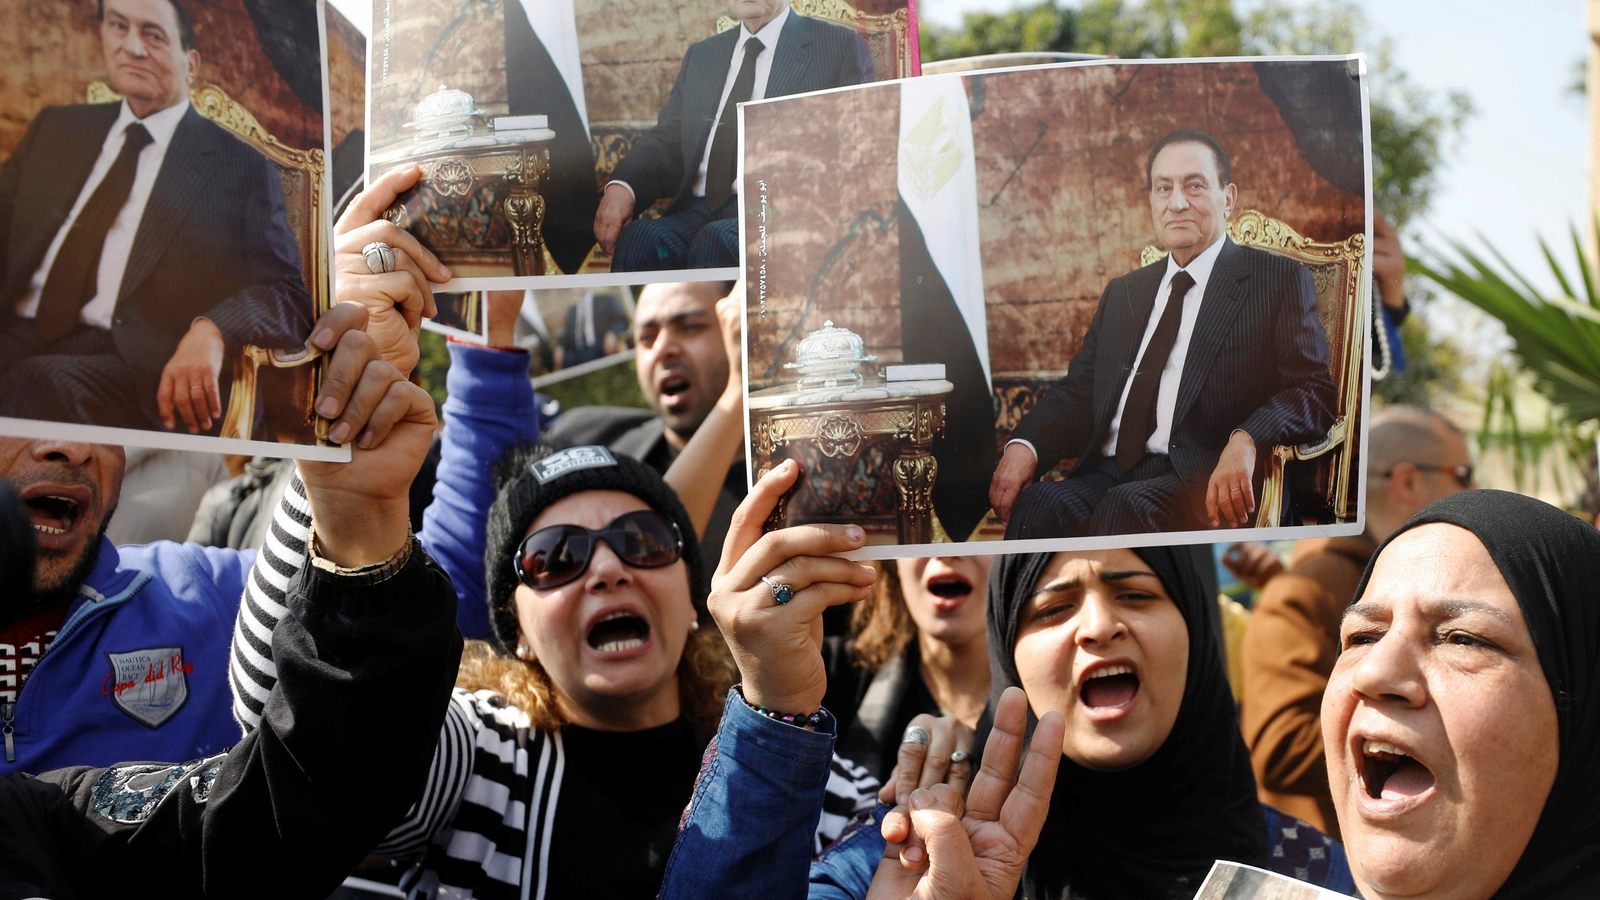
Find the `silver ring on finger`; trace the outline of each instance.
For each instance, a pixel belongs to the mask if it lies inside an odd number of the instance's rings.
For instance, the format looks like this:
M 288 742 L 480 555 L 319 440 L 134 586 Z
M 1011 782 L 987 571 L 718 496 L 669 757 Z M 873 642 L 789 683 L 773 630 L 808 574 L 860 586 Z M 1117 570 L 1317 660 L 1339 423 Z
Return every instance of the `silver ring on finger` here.
M 795 592 L 791 585 L 773 579 L 769 576 L 761 576 L 760 580 L 768 586 L 771 592 L 774 603 L 780 606 L 786 604 L 792 600 Z
M 952 765 L 969 761 L 970 755 L 966 750 L 956 750 L 949 756 L 949 763 Z
M 930 743 L 931 737 L 928 731 L 924 728 L 920 726 L 910 726 L 903 732 L 901 744 L 913 743 L 926 746 Z
M 395 251 L 388 243 L 377 241 L 368 244 L 363 248 L 362 254 L 370 271 L 374 274 L 386 274 L 394 271 L 396 264 Z
M 1241 488 L 1237 486 L 1233 486 L 1231 489 L 1231 493 L 1241 493 Z

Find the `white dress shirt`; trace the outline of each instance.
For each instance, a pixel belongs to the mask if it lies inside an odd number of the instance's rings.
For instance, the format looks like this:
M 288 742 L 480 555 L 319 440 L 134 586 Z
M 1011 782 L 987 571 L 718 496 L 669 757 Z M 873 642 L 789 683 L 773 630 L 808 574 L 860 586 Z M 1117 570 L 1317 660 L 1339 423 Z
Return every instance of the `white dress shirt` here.
M 16 311 L 20 318 L 35 319 L 48 273 L 71 227 L 120 154 L 126 129 L 135 122 L 142 123 L 153 140 L 139 152 L 134 180 L 127 201 L 108 231 L 99 261 L 95 296 L 80 309 L 79 321 L 92 326 L 110 329 L 123 277 L 139 225 L 177 127 L 190 106 L 186 99 L 171 107 L 154 113 L 141 120 L 136 118 L 126 101 L 122 102 L 120 114 L 105 138 L 99 155 L 66 220 L 56 234 Z
M 777 16 L 753 35 L 744 25 L 739 25 L 739 35 L 717 105 L 719 120 L 744 59 L 744 48 L 751 37 L 759 38 L 763 47 L 756 59 L 754 81 L 750 101 L 764 99 L 772 64 L 783 27 L 791 10 L 786 3 Z M 718 122 L 713 120 L 700 160 L 692 192 L 693 196 L 702 197 L 706 194 L 706 179 L 710 152 L 715 138 Z M 634 193 L 632 186 L 623 181 L 613 180 L 607 184 L 619 184 L 628 189 L 630 194 Z M 737 180 L 734 188 L 738 192 Z
M 1170 298 L 1172 280 L 1178 271 L 1186 271 L 1196 282 L 1184 297 L 1179 329 L 1159 382 L 1155 403 L 1156 425 L 1146 445 L 1147 452 L 1168 454 L 1176 403 L 1190 341 L 1212 271 L 1226 239 L 1224 235 L 1208 247 L 1186 267 L 1180 267 L 1172 255 L 1167 256 L 1167 268 L 1159 285 L 1132 371 L 1137 374 L 1139 365 Z M 1104 456 L 1114 458 L 1121 420 L 1133 379 L 1131 374 L 1126 381 L 1101 452 Z M 1023 439 L 1015 439 L 1007 443 L 1023 444 L 1037 457 L 1037 450 L 1031 442 Z

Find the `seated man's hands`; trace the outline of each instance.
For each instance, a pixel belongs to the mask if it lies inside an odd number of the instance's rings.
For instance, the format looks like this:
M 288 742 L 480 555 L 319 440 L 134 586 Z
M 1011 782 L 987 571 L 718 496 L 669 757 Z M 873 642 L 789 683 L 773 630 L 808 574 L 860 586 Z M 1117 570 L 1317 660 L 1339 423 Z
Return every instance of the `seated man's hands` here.
M 1023 444 L 1013 443 L 1006 447 L 992 478 L 989 497 L 993 511 L 1002 522 L 1008 522 L 1016 499 L 1025 488 L 1033 482 L 1037 459 L 1033 451 Z
M 877 577 L 874 567 L 827 555 L 858 549 L 864 544 L 865 534 L 859 526 L 809 525 L 792 527 L 762 535 L 762 526 L 783 494 L 795 483 L 800 469 L 794 461 L 786 460 L 759 481 L 734 513 L 707 603 L 740 671 L 744 697 L 749 703 L 782 713 L 810 715 L 820 709 L 826 686 L 826 673 L 820 650 L 823 635 L 821 613 L 830 606 L 862 600 L 868 596 Z M 793 588 L 792 600 L 780 606 L 762 575 Z
M 318 416 L 333 421 L 328 436 L 338 443 L 353 442 L 351 463 L 301 461 L 297 464 L 313 509 L 314 527 L 321 556 L 342 566 L 361 566 L 388 559 L 403 547 L 409 531 L 409 488 L 429 449 L 437 423 L 433 400 L 421 387 L 411 384 L 394 364 L 384 359 L 378 341 L 367 332 L 368 312 L 362 304 L 340 303 L 320 319 L 315 327 L 332 335 L 334 350 L 325 362 L 321 390 L 314 407 Z
M 176 428 L 176 418 L 180 417 L 190 434 L 211 430 L 214 420 L 223 416 L 218 382 L 223 363 L 225 344 L 223 335 L 214 323 L 203 317 L 194 320 L 163 369 L 157 393 L 158 411 L 164 427 L 170 431 Z
M 1246 527 L 1250 525 L 1250 514 L 1254 513 L 1256 506 L 1252 482 L 1256 460 L 1256 448 L 1253 439 L 1244 431 L 1236 429 L 1225 447 L 1211 476 L 1206 491 L 1206 511 L 1211 526 Z
M 608 256 L 614 253 L 616 241 L 623 226 L 632 218 L 635 201 L 632 191 L 618 183 L 611 183 L 606 187 L 598 207 L 594 222 L 594 234 L 598 243 Z
M 907 733 L 914 727 L 920 727 L 929 733 L 928 744 L 903 740 L 898 751 L 897 765 L 880 790 L 879 801 L 905 807 L 913 791 L 940 783 L 949 783 L 963 798 L 969 788 L 973 769 L 970 757 L 975 735 L 972 730 L 954 716 L 935 717 L 929 714 L 919 714 L 908 723 Z M 965 755 L 958 761 L 952 761 L 952 755 L 958 751 Z M 899 810 L 889 815 L 904 815 Z
M 1065 726 L 1059 713 L 1051 711 L 1040 719 L 1018 778 L 1026 730 L 1027 700 L 1021 688 L 1007 688 L 996 707 L 994 727 L 985 749 L 982 767 L 965 802 L 953 786 L 941 784 L 917 790 L 910 796 L 909 829 L 906 815 L 885 817 L 882 834 L 889 843 L 867 895 L 869 900 L 1007 900 L 1014 897 L 1022 874 L 1045 821 L 1061 757 Z
M 422 175 L 420 167 L 410 163 L 381 176 L 354 199 L 334 227 L 336 247 L 334 262 L 336 302 L 362 304 L 370 315 L 366 327 L 383 357 L 408 376 L 418 361 L 417 336 L 422 318 L 432 318 L 436 313 L 432 285 L 448 282 L 452 273 L 410 234 L 381 217 L 403 191 L 410 189 Z M 393 248 L 396 263 L 393 272 L 374 275 L 361 251 L 372 242 L 384 242 Z M 332 351 L 339 338 L 319 323 L 312 330 L 312 345 L 324 351 Z
M 1267 545 L 1253 542 L 1234 543 L 1222 554 L 1222 562 L 1243 584 L 1254 590 L 1262 590 L 1269 580 L 1284 571 L 1284 565 Z

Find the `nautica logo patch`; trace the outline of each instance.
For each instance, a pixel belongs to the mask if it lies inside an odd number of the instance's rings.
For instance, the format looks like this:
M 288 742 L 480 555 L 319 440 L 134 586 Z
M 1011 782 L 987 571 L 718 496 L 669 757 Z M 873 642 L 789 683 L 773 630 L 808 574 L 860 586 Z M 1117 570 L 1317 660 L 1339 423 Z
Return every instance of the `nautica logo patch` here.
M 118 708 L 149 727 L 158 727 L 178 711 L 188 699 L 187 675 L 192 671 L 192 666 L 184 662 L 182 647 L 161 647 L 118 653 L 106 653 L 111 669 L 102 682 L 102 693 L 110 696 Z

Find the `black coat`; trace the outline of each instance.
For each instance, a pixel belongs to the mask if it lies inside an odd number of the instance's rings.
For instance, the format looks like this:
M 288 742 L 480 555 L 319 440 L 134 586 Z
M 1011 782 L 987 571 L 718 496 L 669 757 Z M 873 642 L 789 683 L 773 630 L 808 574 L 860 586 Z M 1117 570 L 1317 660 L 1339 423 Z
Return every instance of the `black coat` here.
M 448 704 L 463 644 L 455 624 L 456 598 L 447 575 L 418 548 L 404 568 L 382 583 L 364 586 L 309 570 L 291 580 L 289 607 L 272 640 L 278 678 L 260 726 L 225 754 L 186 763 L 123 764 L 106 769 L 73 768 L 0 779 L 0 900 L 93 898 L 326 897 L 393 825 L 422 791 Z
M 628 183 L 634 192 L 636 216 L 662 197 L 678 203 L 689 198 L 714 124 L 739 35 L 740 26 L 692 44 L 685 53 L 674 86 L 654 128 L 643 134 L 615 169 L 612 178 Z M 854 30 L 801 15 L 791 10 L 780 34 L 764 96 L 771 98 L 873 81 L 872 61 L 862 38 Z
M 1169 460 L 1179 476 L 1190 483 L 1207 481 L 1234 429 L 1243 430 L 1255 441 L 1259 460 L 1274 446 L 1320 440 L 1334 421 L 1337 397 L 1331 375 L 1327 339 L 1318 316 L 1317 295 L 1310 270 L 1293 260 L 1226 240 L 1209 279 L 1187 352 L 1171 429 Z M 1099 458 L 1168 264 L 1165 259 L 1112 280 L 1106 287 L 1080 349 L 1064 378 L 1050 386 L 1016 428 L 1012 437 L 1031 441 L 1038 453 L 1037 475 L 1042 475 L 1063 459 L 1077 458 L 1076 468 Z
M 136 374 L 142 405 L 154 422 L 159 375 L 196 316 L 213 320 L 231 345 L 252 344 L 285 350 L 301 346 L 309 335 L 315 312 L 302 274 L 300 250 L 287 222 L 281 183 L 275 166 L 261 154 L 190 108 L 177 127 L 136 233 L 120 289 L 111 331 L 119 352 Z M 0 315 L 11 315 L 77 198 L 121 109 L 118 103 L 47 107 L 36 116 L 0 175 Z

